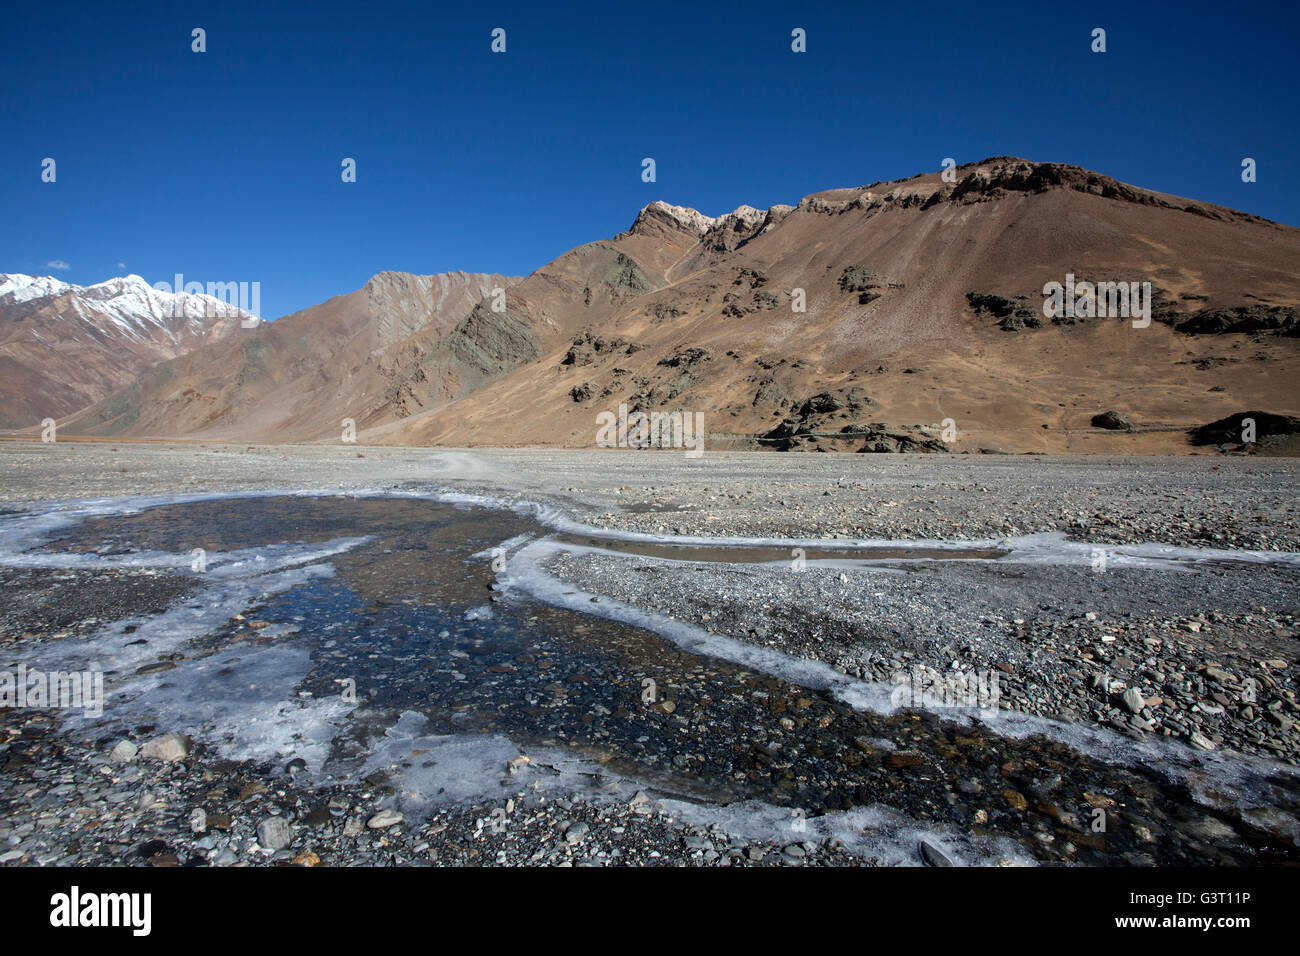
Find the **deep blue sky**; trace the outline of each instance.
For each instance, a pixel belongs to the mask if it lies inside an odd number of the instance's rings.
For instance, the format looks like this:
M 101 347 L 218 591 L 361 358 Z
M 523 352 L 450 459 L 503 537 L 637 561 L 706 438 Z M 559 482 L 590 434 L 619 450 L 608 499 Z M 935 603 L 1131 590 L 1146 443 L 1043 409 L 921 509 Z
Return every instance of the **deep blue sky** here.
M 1300 128 L 1296 98 L 1300 14 L 1295 3 L 843 4 L 745 2 L 703 11 L 694 3 L 276 3 L 9 3 L 0 32 L 0 210 L 0 271 L 51 274 L 82 285 L 132 271 L 150 280 L 261 281 L 263 317 L 275 317 L 354 289 L 382 269 L 429 273 L 458 269 L 525 274 L 575 245 L 625 230 L 644 204 L 658 198 L 716 215 L 744 203 L 762 207 L 833 187 L 859 185 L 1000 154 L 1077 163 L 1129 182 L 1300 224 Z M 1239 164 L 1246 155 L 1258 161 L 1258 182 L 1242 184 Z M 507 29 L 508 53 L 490 53 L 490 31 Z M 358 183 L 340 182 L 342 158 L 358 160 Z M 792 28 L 807 29 L 808 53 L 790 52 Z M 1107 28 L 1108 53 L 1092 54 L 1090 32 Z M 191 53 L 190 30 L 206 28 L 208 52 Z M 40 182 L 41 159 L 57 160 L 57 183 Z M 656 158 L 658 182 L 642 183 L 640 162 Z

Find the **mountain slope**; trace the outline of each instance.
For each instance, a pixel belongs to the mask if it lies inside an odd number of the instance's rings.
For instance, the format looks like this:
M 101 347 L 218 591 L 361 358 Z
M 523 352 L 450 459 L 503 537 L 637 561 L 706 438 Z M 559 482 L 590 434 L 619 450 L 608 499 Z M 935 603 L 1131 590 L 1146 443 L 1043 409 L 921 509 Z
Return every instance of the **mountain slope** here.
M 67 284 L 53 278 L 0 273 L 0 428 L 19 428 L 37 425 L 43 418 L 59 418 L 92 403 L 131 383 L 142 370 L 228 336 L 243 320 L 255 317 L 214 297 L 196 294 L 161 292 L 150 287 L 140 276 L 132 275 L 84 287 Z
M 65 428 L 74 434 L 201 435 L 212 437 L 258 437 L 286 441 L 340 434 L 340 421 L 352 417 L 359 427 L 404 416 L 425 406 L 435 388 L 425 371 L 427 355 L 443 337 L 455 334 L 457 323 L 496 288 L 510 289 L 518 278 L 460 272 L 426 276 L 387 272 L 375 276 L 361 289 L 220 341 L 209 347 L 152 368 L 122 391 L 69 419 Z
M 383 440 L 419 443 L 594 443 L 596 414 L 620 406 L 702 411 L 714 444 L 781 430 L 810 436 L 773 445 L 857 450 L 872 423 L 930 426 L 952 417 L 960 437 L 954 448 L 1034 451 L 1186 450 L 1184 429 L 1248 407 L 1300 412 L 1298 344 L 1261 317 L 1262 333 L 1190 334 L 1197 325 L 1222 328 L 1231 309 L 1268 313 L 1294 332 L 1300 296 L 1300 231 L 1237 212 L 1130 187 L 1074 167 L 999 158 L 961 168 L 956 185 L 931 174 L 897 182 L 826 192 L 723 226 L 703 218 L 693 226 L 698 245 L 673 272 L 671 285 L 646 292 L 589 330 L 594 337 L 625 337 L 638 351 L 596 354 L 578 364 L 565 363 L 569 342 L 468 397 L 383 434 Z M 1155 322 L 1143 330 L 1115 317 L 1056 324 L 1042 317 L 1043 286 L 1072 272 L 1077 279 L 1151 281 L 1156 297 Z M 1014 330 L 1015 321 L 972 308 L 971 293 L 1002 297 L 1041 325 Z M 1156 431 L 1119 434 L 1092 429 L 1090 417 L 1115 407 Z M 806 292 L 807 313 L 792 312 L 791 295 L 796 287 Z M 816 438 L 855 425 L 852 442 Z M 854 388 L 870 400 L 851 407 L 842 396 Z
M 594 444 L 597 414 L 619 408 L 702 412 L 711 445 L 847 449 L 925 446 L 945 418 L 954 419 L 958 450 L 1059 451 L 1187 451 L 1185 429 L 1252 407 L 1292 416 L 1300 412 L 1297 308 L 1300 304 L 1300 231 L 1239 212 L 1133 187 L 1077 167 L 999 157 L 959 167 L 955 184 L 933 174 L 810 195 L 794 206 L 744 207 L 718 218 L 658 201 L 644 208 L 626 233 L 577 247 L 508 288 L 501 313 L 482 297 L 449 323 L 420 325 L 386 349 L 324 350 L 310 366 L 310 388 L 276 362 L 231 353 L 242 346 L 222 342 L 142 375 L 137 385 L 67 423 L 77 433 L 336 440 L 341 417 L 356 419 L 362 441 L 456 444 Z M 1151 327 L 1135 329 L 1127 318 L 1050 319 L 1043 316 L 1043 286 L 1076 280 L 1150 282 L 1155 300 Z M 1114 409 L 1139 427 L 1123 432 L 1094 428 L 1092 416 Z M 403 313 L 403 307 L 385 302 L 369 307 L 370 325 Z M 296 327 L 290 317 L 258 332 L 270 343 Z M 300 315 L 330 314 L 338 299 Z M 800 289 L 807 311 L 794 311 Z

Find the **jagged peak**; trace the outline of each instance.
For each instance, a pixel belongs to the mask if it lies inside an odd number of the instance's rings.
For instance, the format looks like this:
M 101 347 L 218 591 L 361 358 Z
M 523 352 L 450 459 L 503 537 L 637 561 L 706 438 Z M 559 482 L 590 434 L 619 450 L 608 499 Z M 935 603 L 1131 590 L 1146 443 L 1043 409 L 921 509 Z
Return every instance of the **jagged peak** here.
M 738 228 L 743 227 L 751 227 L 761 224 L 767 215 L 767 210 L 754 208 L 748 205 L 741 205 L 731 212 L 718 217 L 714 220 L 713 227 L 717 229 L 717 226 Z
M 638 214 L 631 228 L 634 232 L 651 220 L 666 220 L 697 235 L 701 235 L 716 223 L 717 219 L 705 215 L 692 208 L 674 205 L 657 199 L 643 208 Z
M 730 233 L 743 233 L 750 234 L 769 226 L 784 217 L 793 207 L 787 206 L 775 206 L 770 209 L 762 209 L 743 204 L 732 211 L 715 217 L 706 215 L 693 208 L 674 205 L 663 201 L 655 201 L 643 208 L 636 217 L 630 231 L 634 233 L 642 230 L 651 221 L 665 222 L 674 227 L 690 232 L 708 244 L 716 244 L 721 236 Z

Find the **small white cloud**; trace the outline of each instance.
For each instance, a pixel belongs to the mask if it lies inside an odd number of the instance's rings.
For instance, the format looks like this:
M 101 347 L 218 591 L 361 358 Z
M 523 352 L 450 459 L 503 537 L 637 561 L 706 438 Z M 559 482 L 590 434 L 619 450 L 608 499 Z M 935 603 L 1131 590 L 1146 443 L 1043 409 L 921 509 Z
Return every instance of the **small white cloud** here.
M 71 268 L 70 264 L 62 260 L 53 260 L 46 263 L 46 268 L 58 271 L 63 271 L 70 270 Z
M 119 269 L 123 269 L 126 267 L 124 262 L 118 262 L 117 264 L 117 268 Z

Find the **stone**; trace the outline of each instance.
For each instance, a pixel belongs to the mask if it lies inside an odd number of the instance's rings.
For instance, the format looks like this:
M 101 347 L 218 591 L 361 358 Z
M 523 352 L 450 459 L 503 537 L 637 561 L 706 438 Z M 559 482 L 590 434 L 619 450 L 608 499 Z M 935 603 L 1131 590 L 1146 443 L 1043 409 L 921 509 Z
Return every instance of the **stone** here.
M 935 867 L 949 867 L 953 866 L 952 860 L 929 842 L 922 840 L 919 844 L 920 855 L 926 864 Z
M 366 826 L 371 829 L 384 829 L 394 826 L 403 822 L 404 818 L 403 814 L 395 810 L 389 809 L 381 811 L 370 818 L 367 822 Z
M 109 755 L 111 760 L 118 763 L 129 763 L 136 759 L 139 752 L 137 745 L 128 740 L 121 740 L 111 750 Z
M 582 841 L 587 835 L 590 829 L 588 824 L 582 821 L 571 823 L 564 833 L 564 839 L 568 844 L 573 845 Z
M 1134 426 L 1131 421 L 1124 416 L 1114 411 L 1110 410 L 1092 417 L 1090 424 L 1094 427 L 1109 430 L 1117 430 L 1132 431 Z
M 1012 790 L 1006 790 L 1001 794 L 1012 808 L 1018 811 L 1022 811 L 1026 810 L 1028 805 L 1027 800 L 1023 795 L 1016 791 Z
M 1135 715 L 1140 713 L 1146 703 L 1140 692 L 1135 688 L 1131 687 L 1125 691 L 1121 698 L 1123 703 L 1130 713 Z
M 166 762 L 176 762 L 182 760 L 189 754 L 192 747 L 190 739 L 186 736 L 174 733 L 168 733 L 147 741 L 139 751 L 141 757 L 148 759 L 154 759 Z
M 280 850 L 288 846 L 292 838 L 292 829 L 289 823 L 283 817 L 273 816 L 262 821 L 257 828 L 258 842 L 263 848 L 274 851 Z
M 918 754 L 902 752 L 895 752 L 889 754 L 885 757 L 883 762 L 886 767 L 893 770 L 902 769 L 924 764 L 924 758 Z

